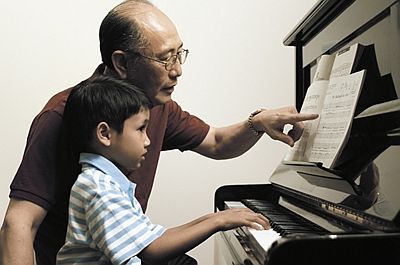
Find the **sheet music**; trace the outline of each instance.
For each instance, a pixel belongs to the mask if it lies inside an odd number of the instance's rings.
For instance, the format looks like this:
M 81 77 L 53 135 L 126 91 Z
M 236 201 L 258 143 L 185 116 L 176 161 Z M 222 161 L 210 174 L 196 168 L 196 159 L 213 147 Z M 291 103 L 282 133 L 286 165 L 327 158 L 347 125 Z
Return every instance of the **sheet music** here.
M 335 57 L 336 56 L 332 55 L 325 54 L 321 56 L 317 64 L 317 67 L 316 72 L 314 76 L 313 82 L 320 80 L 329 80 Z
M 313 82 L 308 89 L 300 113 L 317 113 L 321 116 L 318 119 L 304 122 L 304 130 L 302 136 L 289 151 L 283 160 L 295 161 L 316 162 L 322 162 L 324 167 L 333 167 L 335 162 L 347 140 L 357 102 L 364 79 L 365 70 L 354 74 L 350 74 L 354 65 L 363 52 L 364 46 L 357 43 L 333 55 L 322 55 L 319 60 Z
M 330 74 L 333 64 L 335 56 L 333 55 L 322 55 L 319 60 L 317 64 L 317 68 L 313 79 L 313 83 L 308 87 L 307 92 L 303 101 L 302 107 L 299 113 L 315 113 L 320 114 L 324 103 L 325 94 L 328 87 Z M 307 144 L 314 136 L 319 122 L 319 118 L 317 119 L 303 122 L 304 124 L 304 128 L 302 136 L 295 144 L 285 156 L 284 160 L 295 161 L 308 161 L 309 153 L 309 149 Z
M 320 118 L 317 119 L 303 122 L 304 124 L 304 128 L 302 136 L 295 144 L 292 148 L 287 154 L 284 160 L 303 161 L 309 161 L 310 147 L 309 143 L 315 136 L 319 122 Z M 306 97 L 304 99 L 302 107 L 300 113 L 321 113 L 324 102 L 326 92 L 328 87 L 329 81 L 325 80 L 318 80 L 313 82 L 310 86 L 307 91 Z
M 348 138 L 356 105 L 360 92 L 364 78 L 365 70 L 346 76 L 339 77 L 331 79 L 326 92 L 324 104 L 321 112 L 320 121 L 315 136 L 312 140 L 310 152 L 309 161 L 318 162 L 322 162 L 325 167 L 331 167 L 334 163 Z
M 335 56 L 332 68 L 330 75 L 329 80 L 337 77 L 350 75 L 354 64 L 355 63 L 357 54 L 361 54 L 360 53 L 359 49 L 361 49 L 361 46 L 357 43 L 345 49 L 338 52 Z

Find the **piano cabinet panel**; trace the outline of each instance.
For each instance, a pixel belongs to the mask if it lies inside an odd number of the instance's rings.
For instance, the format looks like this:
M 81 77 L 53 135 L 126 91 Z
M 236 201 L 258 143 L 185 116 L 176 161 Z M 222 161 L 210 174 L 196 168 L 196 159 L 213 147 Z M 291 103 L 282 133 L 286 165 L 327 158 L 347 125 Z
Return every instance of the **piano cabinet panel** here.
M 248 247 L 243 245 L 239 240 L 234 231 L 235 230 L 229 230 L 231 231 L 220 232 L 214 235 L 214 265 L 261 265 L 252 254 L 248 252 Z
M 214 265 L 235 265 L 240 264 L 233 251 L 225 241 L 222 234 L 219 233 L 214 236 Z

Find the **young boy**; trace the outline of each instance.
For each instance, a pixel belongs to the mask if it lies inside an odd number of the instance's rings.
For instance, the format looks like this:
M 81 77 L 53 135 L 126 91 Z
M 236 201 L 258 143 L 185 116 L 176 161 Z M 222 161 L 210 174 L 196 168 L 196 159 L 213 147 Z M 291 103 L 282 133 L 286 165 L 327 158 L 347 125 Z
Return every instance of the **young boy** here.
M 140 167 L 150 143 L 146 133 L 150 104 L 145 95 L 135 87 L 122 81 L 105 77 L 98 77 L 82 82 L 72 90 L 65 107 L 63 120 L 66 127 L 67 137 L 73 152 L 80 153 L 79 161 L 82 166 L 82 170 L 71 190 L 69 209 L 69 220 L 66 241 L 57 256 L 57 264 L 141 264 L 141 260 L 150 264 L 167 264 L 168 260 L 185 253 L 198 245 L 216 232 L 240 226 L 248 226 L 257 229 L 269 227 L 267 219 L 261 215 L 246 209 L 224 211 L 208 214 L 184 225 L 169 229 L 151 223 L 148 217 L 143 213 L 139 203 L 134 197 L 135 185 L 127 179 L 126 174 Z

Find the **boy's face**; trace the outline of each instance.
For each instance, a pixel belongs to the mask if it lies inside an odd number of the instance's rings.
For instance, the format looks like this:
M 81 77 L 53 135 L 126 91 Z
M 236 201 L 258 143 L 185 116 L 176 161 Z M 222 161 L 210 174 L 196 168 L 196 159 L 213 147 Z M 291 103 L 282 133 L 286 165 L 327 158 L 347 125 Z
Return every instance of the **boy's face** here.
M 140 167 L 141 166 L 141 162 L 145 160 L 145 155 L 147 152 L 147 147 L 151 144 L 146 132 L 150 113 L 148 109 L 140 109 L 142 110 L 138 113 L 125 120 L 123 130 L 121 134 L 115 133 L 112 134 L 110 155 L 111 160 L 119 166 L 123 171 L 127 173 Z

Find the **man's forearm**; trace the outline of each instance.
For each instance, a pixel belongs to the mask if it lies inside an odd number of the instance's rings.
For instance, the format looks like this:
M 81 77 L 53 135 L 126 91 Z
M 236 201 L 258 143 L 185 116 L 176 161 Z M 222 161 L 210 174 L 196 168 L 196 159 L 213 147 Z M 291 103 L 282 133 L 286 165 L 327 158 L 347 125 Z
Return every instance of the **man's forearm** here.
M 34 256 L 33 243 L 37 230 L 47 213 L 45 209 L 31 202 L 19 199 L 11 198 L 6 213 L 2 227 L 0 231 L 0 265 L 34 265 Z
M 237 157 L 245 153 L 257 143 L 260 138 L 261 138 L 262 134 L 256 135 L 250 130 L 247 121 L 242 121 L 244 122 L 239 123 L 226 127 L 217 129 L 216 136 L 221 135 L 222 142 L 221 140 L 219 147 L 219 152 L 222 158 L 232 158 Z
M 249 128 L 247 121 L 244 121 L 230 126 L 219 128 L 211 128 L 205 140 L 196 148 L 193 150 L 208 157 L 215 159 L 227 159 L 236 157 L 241 155 L 247 151 L 261 138 L 262 134 L 256 136 Z
M 33 265 L 34 263 L 33 238 L 30 229 L 23 228 L 11 227 L 4 223 L 0 233 L 0 265 Z

